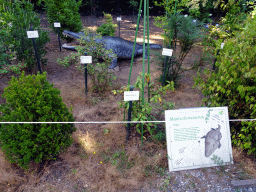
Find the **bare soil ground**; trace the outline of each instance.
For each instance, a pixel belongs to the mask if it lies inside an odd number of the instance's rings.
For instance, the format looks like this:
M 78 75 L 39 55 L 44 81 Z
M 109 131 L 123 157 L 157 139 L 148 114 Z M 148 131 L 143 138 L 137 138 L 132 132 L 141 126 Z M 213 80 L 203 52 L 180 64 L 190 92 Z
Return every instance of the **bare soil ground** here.
M 140 135 L 133 130 L 129 141 L 126 144 L 126 126 L 122 124 L 76 124 L 77 130 L 73 135 L 75 142 L 65 152 L 60 154 L 56 161 L 48 161 L 43 164 L 38 164 L 31 162 L 29 170 L 25 171 L 17 166 L 4 160 L 4 154 L 0 151 L 0 191 L 124 191 L 164 191 L 175 190 L 175 186 L 186 185 L 183 191 L 214 191 L 214 185 L 223 182 L 230 186 L 231 179 L 256 179 L 255 161 L 240 150 L 233 148 L 234 165 L 201 169 L 196 170 L 199 174 L 204 174 L 204 179 L 188 171 L 181 171 L 169 174 L 168 172 L 166 144 L 155 141 L 150 143 L 146 138 L 142 148 L 140 142 Z M 116 96 L 109 91 L 104 96 L 90 92 L 85 96 L 84 79 L 83 72 L 78 70 L 76 65 L 65 68 L 57 64 L 57 58 L 63 58 L 70 54 L 70 50 L 59 52 L 57 37 L 51 30 L 44 14 L 40 15 L 42 28 L 49 31 L 51 41 L 46 44 L 48 64 L 42 68 L 47 72 L 47 80 L 61 91 L 61 96 L 67 107 L 73 107 L 73 114 L 77 122 L 95 121 L 122 121 L 123 111 L 119 109 L 117 102 L 122 100 L 122 95 Z M 169 92 L 163 99 L 175 103 L 175 108 L 188 107 L 199 107 L 202 103 L 203 96 L 199 90 L 192 88 L 195 71 L 191 71 L 184 74 L 179 81 L 180 85 L 175 92 Z M 130 68 L 130 60 L 117 62 L 120 70 L 114 73 L 117 77 L 112 89 L 118 89 L 128 83 L 128 76 Z M 131 21 L 131 17 L 123 17 L 121 25 L 121 38 L 133 41 L 135 34 L 135 26 Z M 199 61 L 202 54 L 202 49 L 201 45 L 196 45 L 186 58 L 183 64 L 189 66 L 194 61 Z M 162 30 L 154 26 L 151 17 L 150 28 L 150 43 L 164 44 L 161 36 Z M 103 19 L 94 17 L 82 17 L 83 25 L 94 29 L 103 23 Z M 141 57 L 138 57 L 133 67 L 131 85 L 135 82 L 137 77 L 142 71 L 142 64 Z M 1 75 L 0 94 L 2 94 L 12 76 L 18 75 Z M 156 84 L 159 73 L 154 58 L 151 62 L 151 74 Z M 143 38 L 142 28 L 141 26 L 138 35 L 138 42 L 142 42 Z M 105 134 L 103 129 L 109 129 L 109 133 Z M 207 64 L 203 67 L 212 67 Z M 5 102 L 1 97 L 0 102 Z M 224 191 L 223 187 L 218 191 Z M 163 120 L 163 116 L 158 120 Z M 115 35 L 118 36 L 118 30 Z M 154 54 L 150 55 L 155 58 Z

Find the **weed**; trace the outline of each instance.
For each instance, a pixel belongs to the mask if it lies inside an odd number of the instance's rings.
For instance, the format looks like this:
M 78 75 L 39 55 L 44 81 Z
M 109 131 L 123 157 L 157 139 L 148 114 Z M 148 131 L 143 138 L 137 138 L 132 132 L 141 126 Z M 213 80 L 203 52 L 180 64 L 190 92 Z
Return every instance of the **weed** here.
M 71 171 L 74 175 L 75 174 L 77 173 L 77 169 L 71 169 L 70 173 Z

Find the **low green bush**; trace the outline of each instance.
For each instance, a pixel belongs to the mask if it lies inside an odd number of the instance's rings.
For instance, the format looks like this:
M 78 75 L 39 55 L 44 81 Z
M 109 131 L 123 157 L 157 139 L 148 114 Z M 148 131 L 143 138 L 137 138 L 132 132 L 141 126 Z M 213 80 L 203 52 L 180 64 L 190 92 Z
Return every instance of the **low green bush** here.
M 256 18 L 247 17 L 245 28 L 240 33 L 236 33 L 235 37 L 228 39 L 225 43 L 224 48 L 217 57 L 216 67 L 216 71 L 205 70 L 205 77 L 201 77 L 199 73 L 195 85 L 200 87 L 205 97 L 204 101 L 207 106 L 217 107 L 220 106 L 228 106 L 230 119 L 256 119 L 256 103 L 255 105 L 256 84 L 256 32 L 255 28 L 256 24 Z M 248 154 L 256 154 L 256 121 L 247 121 L 241 122 L 237 122 L 231 122 L 232 143 L 244 149 L 248 150 Z
M 48 38 L 48 32 L 44 31 L 40 28 L 40 19 L 37 14 L 33 10 L 33 5 L 28 1 L 23 0 L 19 1 L 19 0 L 10 1 L 6 0 L 1 0 L 2 3 L 0 7 L 0 74 L 5 73 L 14 72 L 19 73 L 22 68 L 27 68 L 30 72 L 37 64 L 36 60 L 32 40 L 27 38 L 27 31 L 29 31 L 32 24 L 34 30 L 37 30 L 39 34 L 39 38 L 35 39 L 40 60 L 43 65 L 46 64 L 47 60 L 42 58 L 46 55 L 46 51 L 44 45 L 51 40 Z
M 24 76 L 24 71 L 19 78 L 12 77 L 11 81 L 9 83 L 10 85 L 4 89 L 3 98 L 7 99 L 5 104 L 0 105 L 0 121 L 3 122 L 75 122 L 72 114 L 62 101 L 59 90 L 53 87 L 46 79 L 46 71 L 42 74 Z M 71 135 L 76 129 L 73 124 L 49 124 L 51 123 L 43 124 L 28 124 L 19 123 L 15 124 L 1 124 L 0 131 L 0 146 L 6 157 L 11 163 L 16 163 L 23 168 L 27 169 L 29 164 L 32 160 L 38 163 L 46 159 L 56 159 L 57 155 L 71 145 L 73 140 Z
M 155 25 L 159 27 L 163 27 L 165 32 L 162 36 L 164 37 L 164 41 L 167 46 L 173 50 L 172 57 L 167 57 L 165 79 L 167 81 L 174 81 L 175 84 L 179 76 L 183 72 L 188 70 L 195 69 L 198 65 L 194 65 L 188 69 L 183 67 L 182 64 L 187 55 L 190 51 L 194 44 L 203 36 L 202 27 L 203 23 L 199 22 L 197 23 L 199 24 L 193 23 L 193 19 L 189 16 L 185 17 L 182 15 L 177 13 L 178 14 L 168 15 L 168 17 L 159 17 L 155 19 Z M 165 56 L 158 56 L 158 62 L 161 71 L 164 71 Z M 176 46 L 179 41 L 180 48 L 179 50 Z M 162 82 L 163 75 L 161 75 L 160 80 Z
M 173 109 L 174 105 L 172 102 L 168 102 L 163 99 L 162 98 L 168 90 L 174 91 L 174 82 L 168 82 L 167 86 L 162 86 L 154 85 L 154 82 L 150 81 L 151 77 L 149 74 L 145 74 L 144 88 L 149 87 L 150 97 L 148 101 L 143 102 L 141 94 L 138 100 L 139 101 L 133 101 L 132 114 L 132 121 L 158 121 L 161 116 L 165 110 Z M 141 123 L 143 124 L 138 123 L 136 126 L 136 131 L 143 136 L 143 133 L 148 132 L 154 139 L 156 134 L 159 136 L 157 128 L 156 123 Z M 143 90 L 142 72 L 137 78 L 137 80 L 134 85 L 135 90 L 139 90 L 142 94 Z M 124 114 L 123 121 L 127 120 L 126 113 L 129 107 L 129 101 L 122 101 L 118 103 L 120 108 L 124 108 Z M 113 90 L 112 92 L 115 94 L 120 94 L 126 91 L 130 91 L 130 86 L 125 86 L 120 90 Z M 148 85 L 149 81 L 151 83 Z
M 61 34 L 61 37 L 66 40 L 71 41 L 71 37 L 64 37 L 62 33 L 65 30 L 67 30 L 75 32 L 79 32 L 82 28 L 82 23 L 79 12 L 78 13 L 80 5 L 81 7 L 82 0 L 77 0 L 79 1 L 73 0 L 67 0 L 63 1 L 55 0 L 42 0 L 46 3 L 45 4 L 47 15 L 47 19 L 49 23 L 50 23 L 53 30 L 57 30 L 53 27 L 53 23 L 57 21 L 61 23 L 61 28 L 59 29 Z
M 92 91 L 96 92 L 103 93 L 109 89 L 113 83 L 112 83 L 116 78 L 111 71 L 107 70 L 110 65 L 112 60 L 109 55 L 114 55 L 112 50 L 107 50 L 104 48 L 102 43 L 98 43 L 93 39 L 100 39 L 103 37 L 99 34 L 96 34 L 92 31 L 87 28 L 86 27 L 83 31 L 85 37 L 78 40 L 80 45 L 76 46 L 77 53 L 71 53 L 71 55 L 64 58 L 58 58 L 57 61 L 60 65 L 67 67 L 70 65 L 75 64 L 79 64 L 80 56 L 84 56 L 85 51 L 87 55 L 92 56 L 92 64 L 88 64 L 87 66 L 88 72 L 89 77 L 93 84 Z M 78 69 L 81 69 L 81 65 L 79 65 Z
M 99 27 L 97 28 L 96 32 L 102 35 L 103 36 L 115 36 L 115 29 L 117 26 L 117 24 L 115 24 L 111 21 L 113 21 L 111 14 L 105 14 L 104 12 L 105 23 Z

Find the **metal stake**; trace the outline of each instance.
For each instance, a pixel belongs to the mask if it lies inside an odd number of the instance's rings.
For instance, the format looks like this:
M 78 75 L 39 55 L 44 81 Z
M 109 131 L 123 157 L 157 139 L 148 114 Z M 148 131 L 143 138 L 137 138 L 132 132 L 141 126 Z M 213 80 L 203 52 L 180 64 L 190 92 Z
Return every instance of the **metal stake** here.
M 131 121 L 131 117 L 132 105 L 132 101 L 129 101 L 128 117 L 128 121 Z M 126 141 L 130 140 L 129 139 L 130 133 L 130 123 L 127 123 L 127 134 Z M 133 88 L 135 87 L 131 86 L 130 87 L 130 91 L 133 91 Z
M 41 70 L 40 60 L 38 54 L 37 48 L 35 40 L 35 38 L 32 38 L 33 46 L 34 44 L 35 55 L 37 60 L 38 66 L 38 68 L 40 72 L 41 75 L 42 73 L 42 68 Z M 33 29 L 34 28 L 30 27 L 30 31 L 33 31 Z

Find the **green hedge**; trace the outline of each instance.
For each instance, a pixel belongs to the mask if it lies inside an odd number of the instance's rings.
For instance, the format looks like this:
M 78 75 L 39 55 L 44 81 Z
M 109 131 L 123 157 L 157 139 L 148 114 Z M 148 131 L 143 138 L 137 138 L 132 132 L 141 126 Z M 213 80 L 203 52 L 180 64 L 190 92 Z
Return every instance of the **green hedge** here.
M 53 85 L 46 81 L 46 71 L 42 74 L 25 76 L 23 72 L 19 79 L 12 77 L 12 79 L 9 83 L 10 85 L 5 88 L 3 96 L 6 100 L 5 104 L 0 105 L 0 121 L 5 122 L 72 122 L 74 121 L 72 113 L 68 109 L 62 101 L 59 90 L 53 87 Z M 16 163 L 23 168 L 27 169 L 29 164 L 32 160 L 38 163 L 46 159 L 55 159 L 60 152 L 65 150 L 69 146 L 71 145 L 73 140 L 71 135 L 76 129 L 73 124 L 23 124 L 2 124 L 0 128 L 0 146 L 4 152 L 7 159 L 12 163 Z
M 223 49 L 217 59 L 216 65 L 217 69 L 215 72 L 207 70 L 205 72 L 207 78 L 202 78 L 199 76 L 196 80 L 196 84 L 201 88 L 203 93 L 206 98 L 204 100 L 206 105 L 215 107 L 222 106 L 228 106 L 230 119 L 256 119 L 256 105 L 255 101 L 256 89 L 256 32 L 255 28 L 256 24 L 256 17 L 252 18 L 248 17 L 244 28 L 241 33 L 236 33 L 236 36 L 227 40 Z M 244 149 L 248 150 L 248 154 L 256 154 L 256 121 L 249 122 L 247 121 L 241 122 L 231 123 L 232 143 Z

